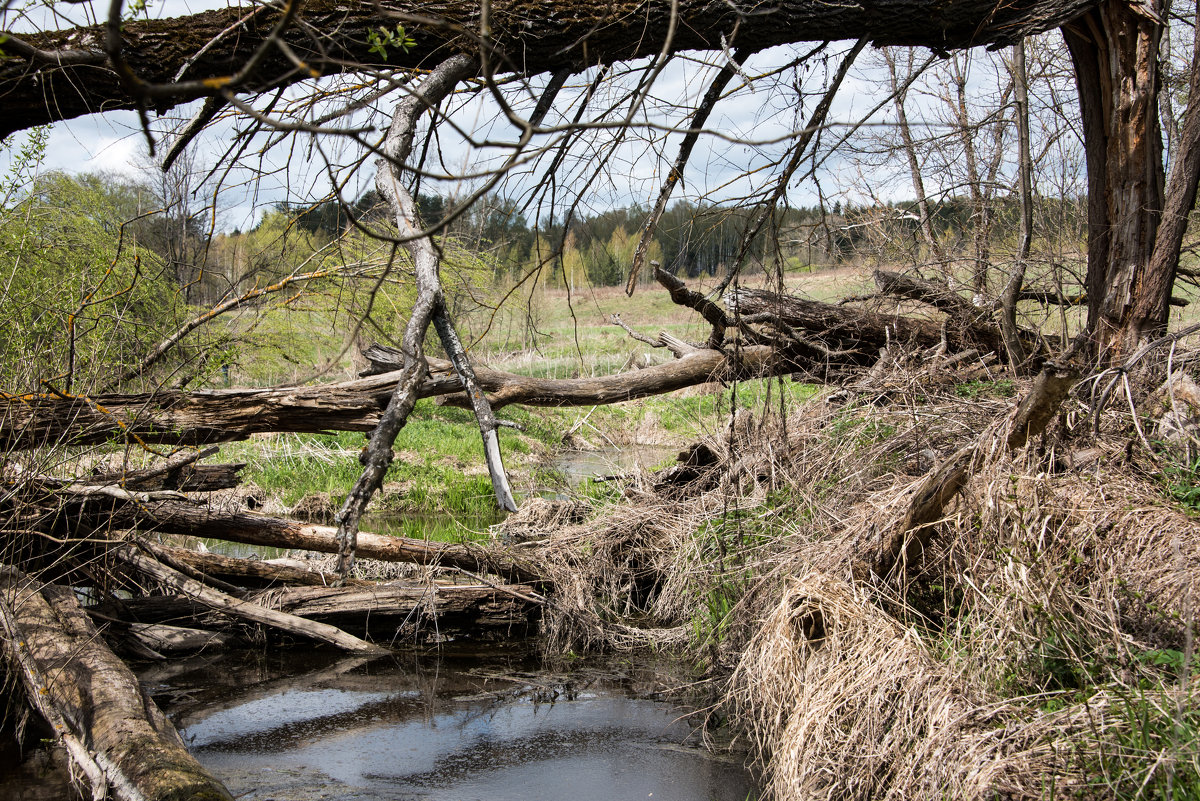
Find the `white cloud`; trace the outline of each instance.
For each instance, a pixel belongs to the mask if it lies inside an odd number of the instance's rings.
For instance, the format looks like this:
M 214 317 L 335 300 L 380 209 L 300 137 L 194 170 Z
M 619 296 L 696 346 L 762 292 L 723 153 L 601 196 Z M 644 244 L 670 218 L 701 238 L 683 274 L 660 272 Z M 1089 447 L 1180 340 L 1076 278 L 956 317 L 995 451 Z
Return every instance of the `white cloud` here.
M 140 150 L 144 150 L 144 145 L 140 149 L 131 136 L 120 138 L 103 138 L 98 141 L 92 156 L 80 166 L 83 171 L 112 172 L 127 175 L 132 175 L 138 172 L 137 162 L 142 156 Z

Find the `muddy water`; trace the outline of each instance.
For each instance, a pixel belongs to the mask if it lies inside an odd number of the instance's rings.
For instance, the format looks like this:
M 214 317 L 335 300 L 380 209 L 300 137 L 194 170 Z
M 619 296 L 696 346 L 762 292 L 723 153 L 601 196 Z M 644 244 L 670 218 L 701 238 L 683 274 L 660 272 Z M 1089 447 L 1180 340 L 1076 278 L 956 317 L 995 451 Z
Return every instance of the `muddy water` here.
M 568 671 L 544 671 L 527 651 L 492 648 L 485 651 L 452 650 L 434 654 L 368 660 L 316 653 L 303 658 L 295 653 L 191 660 L 142 673 L 144 683 L 176 723 L 196 757 L 241 798 L 305 801 L 316 799 L 392 799 L 407 801 L 609 801 L 613 799 L 646 799 L 654 801 L 741 801 L 755 796 L 752 779 L 736 760 L 701 749 L 694 724 L 680 706 L 657 698 L 664 679 L 649 669 L 610 664 L 577 665 Z
M 625 474 L 636 470 L 653 468 L 675 457 L 679 449 L 666 446 L 638 444 L 623 448 L 607 448 L 595 450 L 572 450 L 559 453 L 549 464 L 550 469 L 560 471 L 564 476 L 569 486 L 576 486 L 585 479 Z

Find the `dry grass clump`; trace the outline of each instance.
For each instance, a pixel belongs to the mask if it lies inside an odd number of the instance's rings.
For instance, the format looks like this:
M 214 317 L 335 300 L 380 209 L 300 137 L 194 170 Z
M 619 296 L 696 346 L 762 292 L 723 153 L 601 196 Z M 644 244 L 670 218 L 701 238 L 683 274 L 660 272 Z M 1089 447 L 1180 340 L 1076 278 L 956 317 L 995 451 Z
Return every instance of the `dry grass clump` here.
M 734 417 L 724 435 L 706 444 L 717 460 L 660 477 L 651 491 L 630 492 L 632 503 L 584 523 L 561 527 L 536 548 L 556 584 L 555 607 L 546 615 L 550 649 L 680 645 L 715 677 L 730 672 L 728 706 L 757 749 L 770 799 L 1173 798 L 1183 785 L 1200 796 L 1200 710 L 1191 681 L 1190 640 L 1200 582 L 1200 524 L 1164 493 L 1162 480 L 1129 454 L 1130 431 L 1107 413 L 1096 437 L 1081 400 L 1072 400 L 1046 436 L 1011 454 L 1005 446 L 1007 422 L 1025 385 L 1009 381 L 1002 395 L 928 397 L 845 393 L 819 399 L 787 416 Z M 932 526 L 924 553 L 898 573 L 874 575 L 881 543 L 900 525 L 926 477 L 963 448 L 971 448 L 970 478 Z
M 662 586 L 669 582 L 669 572 L 682 541 L 706 519 L 716 514 L 711 507 L 645 500 L 635 506 L 619 507 L 599 520 L 560 528 L 541 540 L 537 558 L 541 572 L 555 584 L 554 604 L 546 610 L 543 620 L 544 644 L 552 652 L 613 647 L 623 649 L 651 645 L 681 645 L 689 634 L 679 619 L 654 608 Z
M 946 661 L 933 656 L 922 636 L 883 611 L 869 589 L 815 572 L 790 581 L 743 654 L 730 682 L 730 698 L 738 715 L 752 733 L 764 762 L 767 797 L 779 799 L 885 799 L 1039 797 L 1036 775 L 1053 767 L 1057 758 L 1046 736 L 1050 727 L 1018 722 L 1007 704 L 990 702 Z

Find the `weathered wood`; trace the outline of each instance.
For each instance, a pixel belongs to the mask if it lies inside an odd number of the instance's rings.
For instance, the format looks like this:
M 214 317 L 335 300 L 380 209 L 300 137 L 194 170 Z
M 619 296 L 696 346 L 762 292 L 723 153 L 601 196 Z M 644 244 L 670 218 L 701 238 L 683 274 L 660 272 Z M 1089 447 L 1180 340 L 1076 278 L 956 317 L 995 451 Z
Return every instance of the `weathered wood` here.
M 68 398 L 50 394 L 0 398 L 0 448 L 23 449 L 54 443 L 97 444 L 125 437 L 153 443 L 191 444 L 243 439 L 257 432 L 369 431 L 376 427 L 401 377 L 413 380 L 400 351 L 373 345 L 367 352 L 372 374 L 356 380 L 321 386 L 122 395 Z M 598 378 L 541 379 L 475 366 L 478 388 L 488 393 L 493 410 L 512 404 L 543 406 L 603 405 L 656 395 L 712 381 L 740 380 L 804 371 L 830 379 L 872 364 L 880 348 L 894 342 L 924 349 L 940 345 L 944 328 L 935 320 L 881 313 L 741 287 L 727 295 L 731 317 L 768 329 L 756 339 L 772 343 L 687 351 L 682 358 L 641 370 Z M 928 293 L 918 293 L 922 300 L 953 307 L 964 317 L 944 331 L 951 351 L 979 348 L 1004 353 L 998 328 L 983 316 L 979 322 L 977 311 L 963 298 L 952 302 Z M 446 396 L 444 403 L 471 408 L 473 404 L 450 362 L 428 358 L 429 372 L 415 392 L 418 397 Z M 720 322 L 720 309 L 710 305 L 702 309 L 710 322 Z
M 224 90 L 254 93 L 308 79 L 314 74 L 419 68 L 453 54 L 478 52 L 479 6 L 477 2 L 446 2 L 422 5 L 308 0 L 300 7 L 304 25 L 294 24 L 279 33 L 289 51 L 267 42 L 280 18 L 280 9 L 268 6 L 255 11 L 237 6 L 166 20 L 122 20 L 121 55 L 135 81 L 118 73 L 105 50 L 105 25 L 16 37 L 5 43 L 6 58 L 0 64 L 0 95 L 6 99 L 0 135 L 105 109 L 134 109 L 147 104 L 158 111 Z M 580 2 L 530 3 L 526 0 L 502 0 L 489 5 L 487 42 L 493 71 L 519 71 L 527 75 L 564 69 L 576 72 L 600 64 L 655 55 L 664 50 L 718 50 L 727 37 L 729 46 L 757 50 L 791 42 L 865 38 L 877 44 L 908 44 L 950 48 L 1010 41 L 1063 24 L 1091 6 L 1091 0 L 1017 0 L 997 6 L 992 0 L 882 0 L 869 4 L 831 4 L 814 0 L 778 0 L 751 13 L 721 0 Z M 420 31 L 410 49 L 391 48 L 385 58 L 373 50 L 369 31 L 394 27 L 398 19 Z M 236 75 L 261 47 L 251 75 Z M 306 69 L 297 69 L 294 57 L 302 58 Z
M 932 538 L 936 523 L 943 518 L 946 508 L 973 473 L 972 462 L 977 456 L 976 446 L 972 445 L 958 450 L 922 481 L 914 493 L 905 516 L 900 524 L 884 535 L 879 555 L 874 562 L 873 571 L 878 577 L 889 578 L 895 573 L 902 577 L 917 564 Z
M 400 627 L 411 627 L 414 634 L 452 631 L 459 636 L 488 636 L 502 629 L 506 636 L 527 634 L 545 600 L 529 585 L 376 584 L 361 582 L 347 587 L 280 587 L 259 592 L 246 598 L 278 612 L 335 625 L 341 629 L 390 639 Z M 106 619 L 115 616 L 132 622 L 131 626 L 176 626 L 190 622 L 210 630 L 211 635 L 234 627 L 210 608 L 181 595 L 152 595 L 103 604 L 87 610 Z M 148 648 L 160 651 L 151 640 L 141 639 Z
M 162 624 L 133 623 L 129 625 L 129 634 L 154 652 L 167 655 L 188 654 L 209 649 L 228 648 L 238 640 L 226 633 Z
M 490 430 L 480 414 L 479 402 L 487 406 L 475 384 L 469 362 L 453 353 L 457 337 L 444 314 L 444 300 L 439 273 L 441 250 L 434 245 L 431 235 L 420 232 L 415 202 L 406 186 L 405 167 L 414 142 L 418 120 L 428 109 L 437 107 L 460 82 L 476 72 L 480 64 L 476 58 L 460 54 L 442 60 L 420 83 L 416 91 L 407 94 L 397 103 L 389 129 L 378 152 L 383 156 L 376 161 L 376 189 L 388 204 L 399 233 L 413 261 L 417 295 L 402 337 L 402 350 L 407 356 L 401 378 L 359 458 L 363 469 L 336 516 L 338 542 L 337 571 L 345 579 L 353 566 L 359 522 L 373 496 L 381 487 L 394 455 L 392 445 L 414 407 L 428 369 L 424 357 L 424 343 L 430 322 L 442 318 L 443 343 L 449 346 L 458 376 L 475 403 L 484 438 L 485 450 L 501 508 L 515 508 L 502 466 L 498 468 L 499 450 L 493 417 Z
M 759 290 L 739 288 L 727 294 L 726 301 L 731 313 L 746 318 L 757 319 L 763 315 L 776 317 L 784 324 L 807 334 L 841 350 L 853 349 L 856 353 L 842 357 L 846 364 L 868 367 L 876 360 L 879 349 L 891 343 L 910 345 L 923 349 L 937 346 L 942 340 L 941 325 L 934 320 L 875 312 L 857 307 L 833 305 L 797 297 Z M 965 350 L 976 346 L 974 340 L 963 338 L 958 331 L 948 331 L 948 344 L 952 351 Z
M 471 630 L 501 627 L 525 626 L 540 603 L 533 588 L 527 585 L 451 585 L 447 584 L 415 585 L 384 584 L 367 587 L 291 587 L 265 591 L 254 597 L 262 604 L 298 616 L 334 621 L 343 626 L 366 629 L 372 622 L 394 628 L 397 622 L 417 624 L 425 620 L 435 620 L 438 630 L 451 627 Z
M 556 407 L 604 405 L 653 396 L 704 383 L 764 377 L 798 370 L 779 349 L 768 346 L 750 346 L 728 352 L 706 349 L 687 352 L 680 358 L 652 367 L 604 377 L 572 379 L 542 379 L 478 368 L 477 375 L 480 385 L 490 393 L 492 408 L 497 409 L 513 404 Z M 462 395 L 452 395 L 442 401 L 448 405 L 463 406 L 468 402 Z
M 255 433 L 280 432 L 371 431 L 376 425 L 402 372 L 390 372 L 357 380 L 320 386 L 267 389 L 184 392 L 164 391 L 155 394 L 107 395 L 87 399 L 65 399 L 52 395 L 0 397 L 0 448 L 17 450 L 57 443 L 84 445 L 136 437 L 147 443 L 190 444 L 242 440 Z M 492 394 L 493 409 L 512 404 L 544 406 L 572 406 L 609 404 L 655 395 L 714 380 L 752 377 L 793 370 L 779 360 L 779 352 L 767 347 L 749 347 L 729 355 L 713 350 L 698 351 L 685 358 L 630 373 L 589 379 L 540 379 L 478 367 L 474 370 L 481 389 Z M 450 374 L 450 363 L 429 359 L 432 374 L 421 384 L 417 394 L 422 398 L 462 392 L 462 383 Z M 468 405 L 464 397 L 455 397 L 454 405 Z
M 136 438 L 148 443 L 193 445 L 240 440 L 260 432 L 317 432 L 329 430 L 369 431 L 376 425 L 399 376 L 389 375 L 318 386 L 184 392 L 162 391 L 154 393 L 114 394 L 72 397 L 49 394 L 0 397 L 0 446 L 6 450 L 31 448 L 55 443 L 86 445 Z M 449 387 L 434 385 L 434 393 L 462 389 L 456 381 Z
M 1020 449 L 1032 438 L 1044 432 L 1079 379 L 1079 371 L 1070 366 L 1048 363 L 1039 374 L 1030 390 L 1019 406 L 1010 426 L 1006 443 L 1009 450 Z
M 115 509 L 104 510 L 115 525 L 258 545 L 288 549 L 310 550 L 325 553 L 337 553 L 336 528 L 310 524 L 243 511 L 231 512 L 179 501 L 157 501 L 143 504 L 125 504 Z M 543 579 L 530 565 L 509 554 L 473 545 L 436 542 L 360 532 L 357 550 L 360 557 L 387 561 L 453 567 L 479 573 L 493 573 L 515 583 L 538 583 Z
M 945 285 L 915 276 L 882 270 L 875 270 L 874 279 L 881 293 L 891 296 L 915 300 L 933 307 L 945 313 L 951 322 L 947 327 L 947 339 L 952 342 L 951 349 L 961 349 L 961 343 L 971 343 L 982 351 L 995 353 L 1007 359 L 1011 349 L 1005 344 L 1003 327 L 991 318 L 991 307 L 980 307 Z M 1016 353 L 1036 353 L 1040 348 L 1038 333 L 1017 326 L 1014 321 L 1012 334 L 1018 347 Z
M 246 463 L 199 465 L 199 461 L 217 454 L 219 449 L 215 447 L 202 449 L 182 449 L 161 463 L 147 469 L 104 473 L 96 473 L 87 477 L 86 483 L 101 485 L 106 484 L 116 485 L 129 490 L 147 491 L 160 490 L 177 490 L 183 492 L 205 492 L 236 487 L 240 482 L 239 473 Z
M 1085 283 L 1089 309 L 1088 327 L 1101 358 L 1116 364 L 1133 352 L 1147 335 L 1159 334 L 1166 319 L 1177 251 L 1154 258 L 1156 235 L 1165 198 L 1161 134 L 1158 118 L 1158 47 L 1162 26 L 1142 6 L 1119 0 L 1105 0 L 1083 17 L 1062 29 L 1075 66 L 1088 175 L 1088 268 Z
M 326 642 L 353 653 L 385 653 L 386 649 L 360 639 L 331 626 L 266 608 L 256 603 L 235 598 L 189 578 L 140 551 L 136 546 L 131 544 L 112 551 L 117 558 L 154 580 L 167 585 L 199 603 L 234 617 L 275 628 L 292 634 Z
M 263 560 L 232 557 L 214 553 L 203 553 L 189 549 L 156 544 L 150 544 L 150 548 L 158 555 L 168 556 L 172 561 L 186 565 L 199 572 L 228 583 L 245 587 L 262 588 L 278 585 L 293 584 L 309 586 L 331 586 L 336 583 L 337 575 L 313 569 L 306 569 L 288 565 L 276 564 Z M 350 579 L 351 584 L 361 583 Z
M 4 653 L 23 682 L 29 702 L 43 715 L 88 777 L 94 798 L 103 798 L 106 788 L 121 801 L 231 801 L 232 796 L 221 783 L 207 773 L 188 753 L 175 729 L 143 691 L 130 670 L 108 649 L 88 616 L 80 608 L 72 589 L 41 584 L 9 567 L 0 572 L 0 623 L 4 624 Z

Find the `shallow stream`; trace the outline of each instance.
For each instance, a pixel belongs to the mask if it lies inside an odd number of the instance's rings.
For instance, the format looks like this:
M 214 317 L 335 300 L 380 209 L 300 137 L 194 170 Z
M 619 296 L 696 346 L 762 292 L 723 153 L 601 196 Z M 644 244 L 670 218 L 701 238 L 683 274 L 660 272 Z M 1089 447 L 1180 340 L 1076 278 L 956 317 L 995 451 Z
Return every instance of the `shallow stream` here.
M 240 799 L 311 801 L 319 799 L 374 799 L 402 801 L 634 801 L 743 801 L 756 795 L 754 782 L 739 760 L 701 748 L 698 722 L 660 693 L 678 681 L 648 665 L 577 659 L 551 670 L 541 665 L 527 645 L 451 645 L 440 650 L 370 659 L 306 649 L 216 653 L 147 666 L 139 676 L 147 690 L 174 721 L 192 752 Z M 0 737 L 0 801 L 64 797 L 62 779 L 41 755 L 20 755 Z M 625 472 L 670 458 L 669 448 L 568 452 L 553 463 L 571 486 L 586 478 Z M 239 555 L 277 556 L 249 546 L 212 542 L 209 547 Z
M 526 648 L 488 646 L 366 660 L 323 653 L 282 652 L 263 655 L 190 660 L 143 673 L 142 680 L 178 726 L 194 754 L 240 798 L 309 801 L 316 799 L 372 799 L 468 801 L 610 801 L 614 799 L 653 799 L 657 801 L 741 801 L 754 795 L 752 779 L 736 760 L 700 748 L 697 728 L 679 705 L 657 699 L 663 678 L 648 668 L 586 662 L 564 672 L 544 670 Z
M 575 660 L 567 669 L 547 670 L 526 647 L 491 645 L 369 659 L 315 651 L 234 652 L 161 663 L 140 672 L 143 684 L 175 723 L 195 756 L 240 799 L 311 801 L 319 799 L 376 799 L 390 801 L 743 801 L 756 795 L 753 780 L 738 759 L 700 747 L 698 725 L 680 705 L 660 699 L 667 674 L 625 663 Z M 0 798 L 54 798 L 32 773 L 19 778 L 12 763 L 0 766 Z

